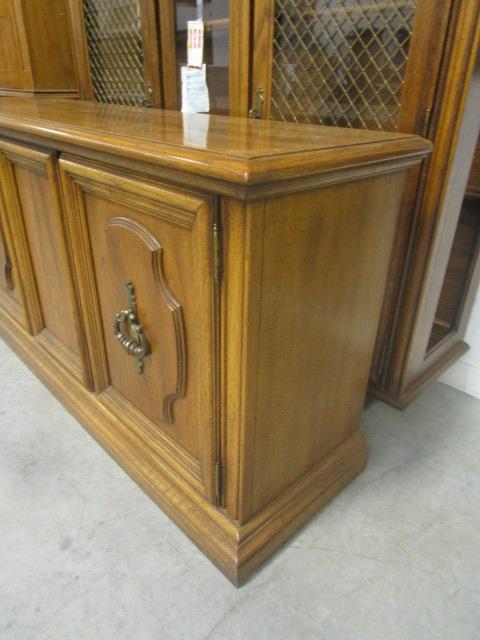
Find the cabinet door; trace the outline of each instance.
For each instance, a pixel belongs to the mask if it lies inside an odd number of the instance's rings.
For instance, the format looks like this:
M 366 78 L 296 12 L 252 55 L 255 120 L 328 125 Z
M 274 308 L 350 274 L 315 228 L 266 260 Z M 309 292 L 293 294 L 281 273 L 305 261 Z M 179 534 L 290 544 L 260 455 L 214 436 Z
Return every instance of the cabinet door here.
M 188 0 L 166 0 L 158 3 L 162 45 L 163 85 L 165 90 L 164 105 L 166 109 L 181 109 L 181 67 L 187 63 L 187 21 L 201 19 L 204 23 L 204 58 L 210 102 L 210 113 L 217 114 L 243 116 L 247 116 L 249 97 L 248 93 L 250 44 L 250 0 L 213 0 L 209 2 L 192 2 Z
M 81 301 L 84 330 L 88 343 L 92 385 L 102 401 L 118 414 L 124 425 L 140 433 L 171 470 L 185 478 L 198 490 L 213 498 L 214 426 L 213 372 L 214 334 L 214 282 L 212 274 L 212 205 L 207 198 L 168 188 L 109 170 L 79 163 L 64 157 L 60 162 L 67 207 L 68 229 Z M 149 345 L 139 358 L 133 354 L 141 346 Z
M 83 99 L 94 99 L 100 102 L 128 105 L 160 107 L 162 102 L 160 75 L 160 52 L 158 32 L 156 0 L 69 0 L 70 19 L 72 24 L 74 53 L 80 87 L 80 94 Z
M 289 0 L 255 0 L 254 64 L 252 105 L 262 117 L 316 124 L 421 133 L 426 121 L 425 110 L 432 106 L 452 0 L 330 0 L 293 2 Z
M 75 315 L 75 302 L 66 251 L 60 205 L 55 154 L 0 140 L 0 179 L 4 201 L 3 228 L 8 227 L 10 238 L 9 246 L 13 269 L 26 313 L 26 327 L 62 365 L 78 378 L 82 377 L 80 352 Z

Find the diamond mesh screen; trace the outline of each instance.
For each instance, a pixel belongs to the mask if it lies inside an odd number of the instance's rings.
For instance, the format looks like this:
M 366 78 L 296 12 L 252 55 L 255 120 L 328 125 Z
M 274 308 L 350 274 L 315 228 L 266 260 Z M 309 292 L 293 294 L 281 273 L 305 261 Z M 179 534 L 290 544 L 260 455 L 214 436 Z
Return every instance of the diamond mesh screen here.
M 93 89 L 96 100 L 102 102 L 139 106 L 144 105 L 146 100 L 143 73 L 143 51 L 141 29 L 140 7 L 138 0 L 83 0 Z
M 271 113 L 274 119 L 373 129 L 395 130 L 416 5 L 415 0 L 277 0 L 275 4 L 275 26 L 273 56 Z

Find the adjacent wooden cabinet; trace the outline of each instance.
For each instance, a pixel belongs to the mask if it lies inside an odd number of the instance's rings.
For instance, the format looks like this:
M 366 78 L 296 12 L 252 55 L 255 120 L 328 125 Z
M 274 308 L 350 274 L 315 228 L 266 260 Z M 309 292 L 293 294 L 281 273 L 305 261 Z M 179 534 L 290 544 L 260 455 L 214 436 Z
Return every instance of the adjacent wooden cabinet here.
M 451 258 L 462 199 L 480 119 L 478 97 L 466 102 L 471 83 L 475 84 L 474 66 L 479 42 L 480 4 L 478 0 L 424 0 L 392 2 L 366 1 L 293 3 L 286 0 L 256 0 L 255 6 L 254 47 L 251 102 L 259 116 L 283 120 L 416 133 L 432 139 L 435 150 L 432 161 L 411 172 L 406 186 L 371 372 L 370 391 L 379 398 L 403 409 L 418 391 L 465 351 L 464 334 L 476 279 L 472 277 L 473 260 L 457 289 L 455 319 L 443 320 L 436 310 L 440 302 L 442 282 Z M 452 278 L 448 277 L 447 287 L 452 288 Z
M 0 0 L 0 95 L 15 95 L 24 96 L 39 95 L 73 97 L 77 96 L 77 81 L 75 75 L 67 0 Z
M 83 424 L 236 585 L 240 583 L 365 466 L 367 450 L 358 428 L 407 171 L 429 154 L 430 144 L 417 136 L 260 121 L 63 100 L 7 99 L 0 100 L 0 177 L 3 277 L 0 286 L 0 332 Z

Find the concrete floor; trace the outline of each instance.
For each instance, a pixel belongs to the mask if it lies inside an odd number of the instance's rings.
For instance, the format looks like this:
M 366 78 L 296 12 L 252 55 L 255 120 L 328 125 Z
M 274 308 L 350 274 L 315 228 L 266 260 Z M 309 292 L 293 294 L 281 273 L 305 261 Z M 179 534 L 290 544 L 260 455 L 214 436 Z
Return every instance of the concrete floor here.
M 403 414 L 376 401 L 367 407 L 362 422 L 372 452 L 368 469 L 283 549 L 268 565 L 240 590 L 235 589 L 161 512 L 60 405 L 0 341 L 0 640 L 350 640 L 479 640 L 480 627 L 480 401 L 440 383 L 430 388 Z

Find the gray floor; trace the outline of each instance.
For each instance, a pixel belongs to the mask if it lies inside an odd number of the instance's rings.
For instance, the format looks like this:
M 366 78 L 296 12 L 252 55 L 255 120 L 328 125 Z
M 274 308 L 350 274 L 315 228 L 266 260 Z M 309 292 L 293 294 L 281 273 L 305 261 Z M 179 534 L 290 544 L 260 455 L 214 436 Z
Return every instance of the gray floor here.
M 0 341 L 0 640 L 236 640 L 398 640 L 479 640 L 480 629 L 480 401 L 439 383 L 431 387 L 403 415 L 381 403 L 372 403 L 365 412 L 362 423 L 372 452 L 368 469 L 281 551 L 260 573 L 239 591 L 230 585 L 57 402 L 10 351 Z

